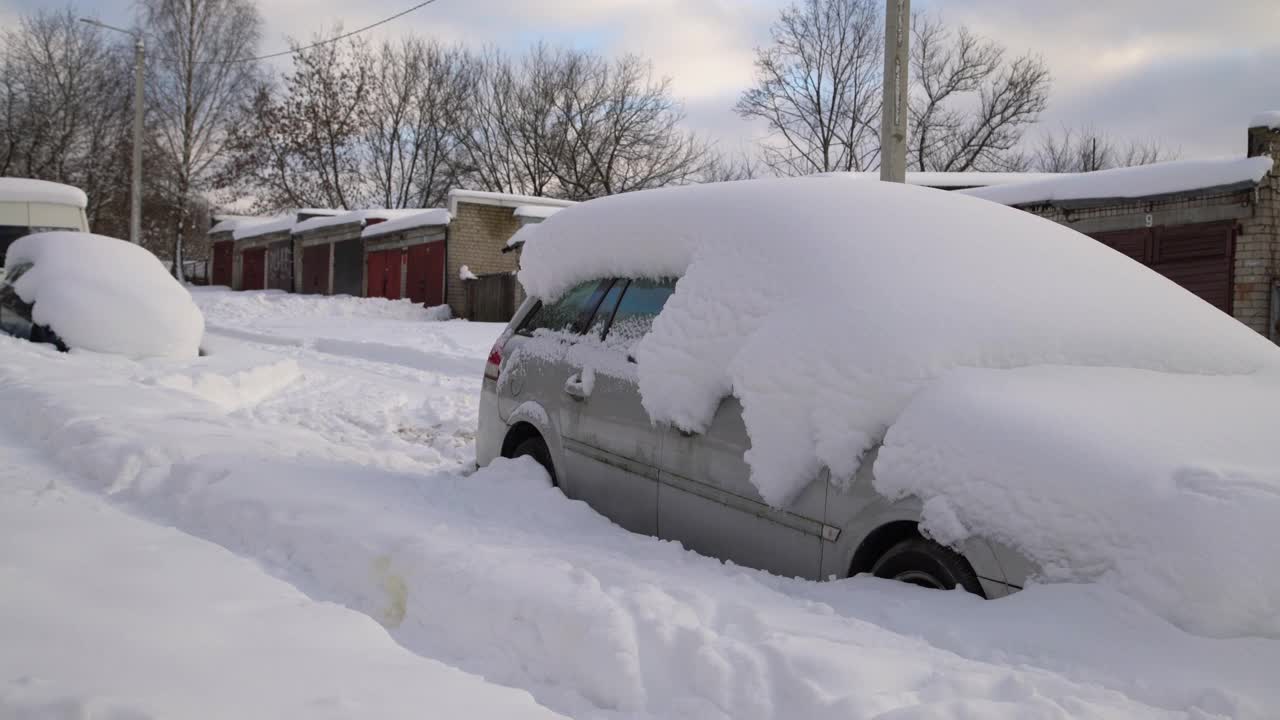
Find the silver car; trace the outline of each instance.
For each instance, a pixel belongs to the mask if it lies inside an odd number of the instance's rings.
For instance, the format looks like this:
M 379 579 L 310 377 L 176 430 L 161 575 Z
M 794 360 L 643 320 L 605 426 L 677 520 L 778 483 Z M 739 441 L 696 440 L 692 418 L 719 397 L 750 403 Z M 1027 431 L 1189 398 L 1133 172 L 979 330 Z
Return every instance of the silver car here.
M 996 543 L 970 539 L 956 552 L 922 536 L 918 530 L 921 503 L 913 499 L 891 502 L 872 489 L 873 450 L 851 483 L 832 484 L 824 470 L 785 509 L 768 506 L 750 481 L 744 453 L 750 445 L 737 398 L 724 396 L 712 423 L 704 433 L 690 434 L 653 422 L 641 404 L 631 346 L 646 333 L 674 289 L 675 281 L 604 278 L 578 285 L 552 304 L 527 299 L 489 354 L 483 381 L 476 458 L 481 466 L 498 457 L 532 456 L 567 496 L 582 500 L 625 529 L 679 542 L 697 552 L 777 574 L 811 579 L 838 578 L 867 573 L 941 590 L 958 587 L 992 599 L 1018 589 L 1035 568 L 1015 552 Z

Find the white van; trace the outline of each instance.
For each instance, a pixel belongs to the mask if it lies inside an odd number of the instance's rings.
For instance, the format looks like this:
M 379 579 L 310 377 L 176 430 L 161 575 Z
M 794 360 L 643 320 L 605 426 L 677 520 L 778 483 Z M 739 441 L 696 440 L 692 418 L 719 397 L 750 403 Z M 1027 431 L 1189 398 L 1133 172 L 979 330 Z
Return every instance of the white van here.
M 4 256 L 10 244 L 19 237 L 48 230 L 71 230 L 87 232 L 88 228 L 86 215 L 87 197 L 83 191 L 75 187 L 47 181 L 20 178 L 0 177 L 0 267 L 4 266 Z

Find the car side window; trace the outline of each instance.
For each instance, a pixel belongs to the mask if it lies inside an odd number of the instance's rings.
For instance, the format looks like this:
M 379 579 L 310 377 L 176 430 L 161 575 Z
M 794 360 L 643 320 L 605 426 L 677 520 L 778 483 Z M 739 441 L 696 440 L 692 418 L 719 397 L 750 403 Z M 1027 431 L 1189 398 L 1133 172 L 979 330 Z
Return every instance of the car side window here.
M 596 311 L 589 327 L 587 335 L 598 339 L 603 338 L 613 317 L 622 294 L 627 285 L 627 280 L 620 279 L 615 281 L 605 294 Z
M 14 290 L 13 283 L 31 267 L 29 264 L 20 264 L 8 270 L 0 284 L 0 329 L 9 334 L 25 339 L 29 339 L 32 329 L 32 304 L 23 301 Z
M 630 352 L 634 345 L 648 333 L 654 321 L 673 292 L 676 279 L 653 280 L 643 279 L 636 279 L 630 281 L 623 292 L 606 332 L 605 340 L 608 345 Z
M 541 303 L 531 311 L 516 332 L 523 335 L 532 335 L 538 329 L 576 332 L 584 314 L 594 309 L 604 291 L 602 282 L 597 280 L 580 284 L 566 293 L 559 299 L 551 303 Z

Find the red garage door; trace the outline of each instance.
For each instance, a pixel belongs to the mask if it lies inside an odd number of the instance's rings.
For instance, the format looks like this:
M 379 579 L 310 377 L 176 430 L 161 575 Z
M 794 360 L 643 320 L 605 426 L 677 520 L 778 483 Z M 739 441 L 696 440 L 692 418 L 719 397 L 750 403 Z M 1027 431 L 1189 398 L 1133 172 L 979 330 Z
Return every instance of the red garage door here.
M 1167 226 L 1094 234 L 1094 238 L 1155 270 L 1227 313 L 1231 312 L 1235 222 L 1229 221 Z
M 382 297 L 390 299 L 399 299 L 401 295 L 400 281 L 403 251 L 398 249 L 372 252 L 368 253 L 367 261 L 368 297 Z
M 260 290 L 265 289 L 266 261 L 266 248 L 246 249 L 242 254 L 241 290 Z
M 212 249 L 212 261 L 211 284 L 231 287 L 233 279 L 233 240 L 214 243 Z
M 406 283 L 408 296 L 413 302 L 430 306 L 440 305 L 444 303 L 444 277 L 445 259 L 444 242 L 438 241 L 408 247 L 407 256 Z
M 328 285 L 331 244 L 326 243 L 303 248 L 301 288 L 300 292 L 307 294 L 328 294 Z

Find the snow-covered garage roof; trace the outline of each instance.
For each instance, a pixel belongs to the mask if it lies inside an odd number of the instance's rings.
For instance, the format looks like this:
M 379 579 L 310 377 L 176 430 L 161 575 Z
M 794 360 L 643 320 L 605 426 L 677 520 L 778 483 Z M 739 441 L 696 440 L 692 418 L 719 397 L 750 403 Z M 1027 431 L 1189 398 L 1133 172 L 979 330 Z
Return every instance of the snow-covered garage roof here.
M 291 229 L 296 223 L 296 216 L 292 213 L 272 218 L 265 218 L 258 222 L 244 222 L 233 227 L 233 238 L 237 241 Z
M 23 178 L 0 177 L 0 202 L 31 202 L 70 205 L 83 209 L 87 207 L 87 195 L 81 190 L 73 186 L 47 181 Z
M 1028 182 L 1059 177 L 1054 173 L 1012 172 L 944 172 L 927 171 L 906 173 L 906 184 L 949 190 L 964 188 L 984 187 Z M 829 172 L 817 174 L 817 177 L 834 177 L 861 180 L 879 180 L 880 176 L 878 172 Z
M 958 192 L 1012 206 L 1051 204 L 1067 207 L 1078 207 L 1144 199 L 1152 199 L 1194 192 L 1227 192 L 1255 187 L 1272 168 L 1272 158 L 1261 156 L 1242 159 L 1177 161 L 1075 174 L 1064 174 L 1030 182 L 962 190 Z
M 371 238 L 391 233 L 420 227 L 441 226 L 447 226 L 451 220 L 451 215 L 447 210 L 436 208 L 438 209 L 418 210 L 407 215 L 391 219 L 372 225 L 368 225 L 362 232 L 362 238 Z
M 425 213 L 426 210 L 418 208 L 406 209 L 369 209 L 346 212 L 327 216 L 313 217 L 298 223 L 293 227 L 292 232 L 296 234 L 327 227 L 349 224 L 367 225 L 369 220 L 384 221 Z

